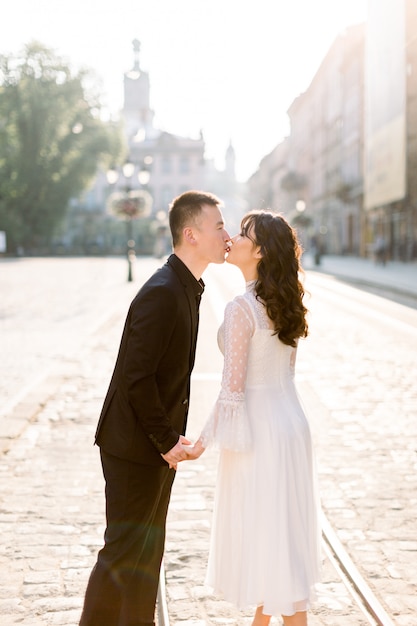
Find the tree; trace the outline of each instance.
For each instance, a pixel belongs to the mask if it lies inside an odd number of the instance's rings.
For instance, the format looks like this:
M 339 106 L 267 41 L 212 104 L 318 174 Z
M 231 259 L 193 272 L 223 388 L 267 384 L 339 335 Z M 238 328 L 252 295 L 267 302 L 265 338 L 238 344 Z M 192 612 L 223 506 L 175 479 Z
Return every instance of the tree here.
M 32 41 L 19 56 L 0 56 L 0 230 L 6 230 L 9 250 L 21 246 L 25 250 L 32 250 L 49 243 L 65 216 L 70 198 L 78 196 L 86 187 L 95 174 L 100 164 L 106 166 L 117 158 L 122 149 L 121 130 L 100 120 L 100 104 L 97 96 L 86 91 L 84 85 L 91 76 L 85 69 L 74 74 L 62 59 L 56 56 L 54 52 L 38 43 Z

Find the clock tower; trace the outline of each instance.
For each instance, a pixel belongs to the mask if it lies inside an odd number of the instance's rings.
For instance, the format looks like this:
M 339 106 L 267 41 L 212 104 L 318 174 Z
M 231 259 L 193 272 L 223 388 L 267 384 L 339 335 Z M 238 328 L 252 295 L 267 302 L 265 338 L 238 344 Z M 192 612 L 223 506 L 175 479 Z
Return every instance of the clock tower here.
M 134 61 L 132 69 L 124 74 L 124 102 L 122 114 L 125 122 L 126 133 L 129 140 L 138 135 L 145 138 L 153 128 L 153 121 L 154 113 L 150 107 L 150 85 L 148 73 L 143 71 L 140 66 L 140 40 L 134 39 L 132 43 L 133 45 Z

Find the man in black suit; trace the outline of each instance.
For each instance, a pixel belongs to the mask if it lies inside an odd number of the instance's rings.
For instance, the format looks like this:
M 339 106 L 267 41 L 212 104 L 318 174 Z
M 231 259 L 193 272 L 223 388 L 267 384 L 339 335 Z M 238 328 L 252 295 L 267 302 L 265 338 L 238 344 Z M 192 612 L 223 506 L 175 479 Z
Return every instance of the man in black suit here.
M 218 198 L 206 192 L 190 191 L 177 197 L 170 206 L 169 217 L 174 251 L 165 264 L 142 287 L 131 304 L 124 328 L 114 371 L 99 420 L 95 440 L 100 449 L 105 485 L 107 523 L 104 546 L 100 551 L 88 583 L 80 626 L 153 626 L 160 567 L 164 549 L 166 516 L 177 463 L 187 458 L 186 445 L 191 443 L 185 436 L 190 390 L 190 376 L 194 363 L 200 301 L 204 286 L 201 276 L 209 263 L 223 263 L 228 249 L 229 236 L 226 232 Z

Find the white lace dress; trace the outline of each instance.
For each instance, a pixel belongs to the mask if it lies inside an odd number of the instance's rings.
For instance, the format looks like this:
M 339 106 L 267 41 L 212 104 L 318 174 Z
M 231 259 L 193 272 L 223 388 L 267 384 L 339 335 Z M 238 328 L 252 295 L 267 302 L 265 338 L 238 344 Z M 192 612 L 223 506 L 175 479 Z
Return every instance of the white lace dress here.
M 264 604 L 264 613 L 271 615 L 292 615 L 297 611 L 306 610 L 315 598 L 314 587 L 320 577 L 320 534 L 318 522 L 318 501 L 315 488 L 315 471 L 309 427 L 294 386 L 295 348 L 283 344 L 272 332 L 272 326 L 264 306 L 255 299 L 254 281 L 247 284 L 247 292 L 226 305 L 224 324 L 219 329 L 218 341 L 225 358 L 221 390 L 213 411 L 201 434 L 205 445 L 218 444 L 220 451 L 207 579 L 207 583 L 218 593 L 241 609 Z

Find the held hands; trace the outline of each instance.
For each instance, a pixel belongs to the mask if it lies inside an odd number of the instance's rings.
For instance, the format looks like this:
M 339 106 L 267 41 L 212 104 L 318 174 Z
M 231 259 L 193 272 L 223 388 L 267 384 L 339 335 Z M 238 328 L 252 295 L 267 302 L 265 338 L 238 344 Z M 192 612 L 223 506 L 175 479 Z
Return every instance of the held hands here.
M 176 470 L 178 462 L 188 459 L 186 448 L 184 446 L 191 446 L 191 441 L 181 434 L 176 445 L 172 448 L 166 453 L 161 455 L 164 460 L 169 464 L 169 467 Z
M 205 448 L 203 447 L 200 439 L 193 445 L 185 436 L 181 435 L 176 445 L 165 454 L 161 454 L 162 458 L 167 462 L 170 468 L 177 469 L 178 463 L 184 460 L 195 460 L 202 454 Z
M 194 445 L 189 446 L 185 446 L 187 450 L 187 460 L 195 460 L 199 458 L 202 454 L 204 452 L 205 448 L 202 443 L 201 439 L 198 439 L 195 443 Z

